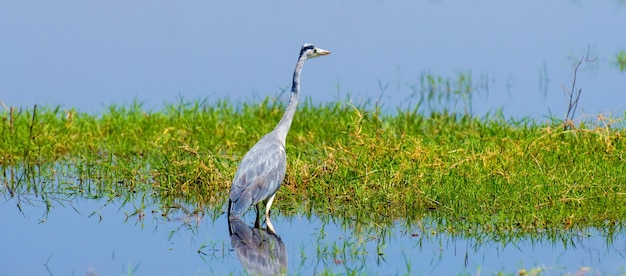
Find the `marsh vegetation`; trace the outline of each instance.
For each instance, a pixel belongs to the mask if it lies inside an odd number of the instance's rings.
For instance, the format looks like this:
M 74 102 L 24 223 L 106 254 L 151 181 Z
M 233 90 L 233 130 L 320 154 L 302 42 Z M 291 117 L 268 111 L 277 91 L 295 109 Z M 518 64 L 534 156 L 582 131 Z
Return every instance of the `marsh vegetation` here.
M 319 104 L 306 100 L 301 103 L 287 139 L 288 164 L 286 178 L 276 198 L 273 215 L 288 219 L 303 216 L 321 222 L 319 237 L 323 240 L 324 225 L 333 222 L 354 235 L 344 240 L 321 242 L 317 245 L 317 259 L 350 260 L 357 264 L 375 256 L 384 259 L 386 242 L 399 234 L 417 238 L 417 245 L 440 235 L 474 240 L 474 246 L 495 242 L 512 244 L 543 240 L 567 245 L 582 234 L 592 232 L 605 237 L 609 245 L 614 236 L 623 234 L 623 215 L 626 211 L 625 118 L 602 114 L 577 118 L 573 116 L 581 92 L 572 86 L 566 118 L 549 117 L 541 120 L 507 118 L 499 111 L 479 117 L 472 114 L 471 101 L 485 81 L 473 82 L 469 72 L 452 79 L 424 75 L 420 86 L 413 87 L 419 103 L 410 110 L 383 110 L 377 102 L 356 104 L 348 100 Z M 280 99 L 267 98 L 259 102 L 234 104 L 226 100 L 184 100 L 166 105 L 162 110 L 147 110 L 138 102 L 119 106 L 113 105 L 96 115 L 60 107 L 36 106 L 29 108 L 5 107 L 0 116 L 0 181 L 4 197 L 15 202 L 19 210 L 35 201 L 45 206 L 44 216 L 56 206 L 68 207 L 77 199 L 86 199 L 116 205 L 131 205 L 132 209 L 125 212 L 126 218 L 136 217 L 140 221 L 150 213 L 172 220 L 208 217 L 215 220 L 223 215 L 230 185 L 238 163 L 245 152 L 281 118 L 285 105 Z M 345 265 L 349 275 L 363 270 Z M 375 240 L 375 248 L 360 240 Z M 207 245 L 203 243 L 197 251 L 203 255 Z M 406 272 L 411 271 L 411 261 L 406 261 Z
M 297 213 L 328 215 L 360 223 L 388 224 L 399 220 L 418 221 L 427 216 L 439 220 L 439 225 L 450 231 L 466 232 L 476 228 L 482 231 L 532 232 L 575 227 L 607 227 L 621 224 L 626 208 L 626 174 L 623 118 L 596 117 L 581 122 L 572 129 L 564 130 L 561 121 L 551 119 L 544 122 L 508 119 L 497 113 L 480 118 L 444 112 L 424 115 L 415 110 L 399 110 L 394 114 L 384 114 L 375 108 L 370 110 L 347 103 L 332 103 L 320 105 L 304 102 L 300 107 L 287 143 L 289 155 L 287 177 L 277 197 L 277 211 L 286 216 Z M 236 107 L 223 100 L 211 105 L 201 101 L 183 102 L 169 105 L 162 111 L 145 111 L 138 102 L 129 106 L 113 106 L 98 116 L 55 107 L 12 108 L 2 113 L 0 148 L 3 190 L 11 197 L 25 193 L 95 198 L 124 196 L 131 192 L 140 192 L 155 198 L 163 208 L 182 205 L 191 206 L 198 211 L 221 212 L 238 161 L 248 148 L 280 119 L 284 107 L 280 101 L 267 99 L 263 102 Z

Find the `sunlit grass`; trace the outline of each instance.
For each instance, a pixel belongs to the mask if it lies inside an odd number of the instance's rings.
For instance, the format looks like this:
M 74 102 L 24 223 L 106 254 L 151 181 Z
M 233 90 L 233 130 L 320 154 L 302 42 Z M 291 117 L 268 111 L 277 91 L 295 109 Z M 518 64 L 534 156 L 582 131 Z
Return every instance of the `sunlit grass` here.
M 574 128 L 563 132 L 563 123 L 553 119 L 543 122 L 507 119 L 498 113 L 480 118 L 443 112 L 423 114 L 415 109 L 382 114 L 377 108 L 366 108 L 343 103 L 313 104 L 306 101 L 300 105 L 287 140 L 288 166 L 286 179 L 276 199 L 273 211 L 288 215 L 298 212 L 339 219 L 352 225 L 363 223 L 382 225 L 399 221 L 417 222 L 427 217 L 446 231 L 462 234 L 473 231 L 522 233 L 584 227 L 604 228 L 622 225 L 626 207 L 626 169 L 623 118 L 598 117 L 580 123 Z M 224 100 L 209 104 L 203 101 L 183 102 L 167 105 L 163 110 L 147 111 L 138 102 L 128 106 L 111 106 L 101 114 L 95 115 L 54 107 L 42 107 L 6 110 L 0 114 L 0 159 L 2 192 L 9 196 L 30 193 L 42 195 L 56 194 L 97 198 L 124 198 L 137 193 L 148 194 L 166 210 L 178 206 L 193 206 L 196 210 L 221 214 L 238 161 L 261 136 L 270 131 L 282 116 L 284 105 L 279 101 L 267 99 L 260 103 L 235 106 Z

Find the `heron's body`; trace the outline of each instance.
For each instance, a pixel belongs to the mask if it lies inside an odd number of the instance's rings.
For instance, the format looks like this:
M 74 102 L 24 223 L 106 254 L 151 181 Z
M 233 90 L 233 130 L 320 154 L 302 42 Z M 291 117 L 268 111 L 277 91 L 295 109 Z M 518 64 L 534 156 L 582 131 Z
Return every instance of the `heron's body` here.
M 300 87 L 300 72 L 305 61 L 309 58 L 330 54 L 330 52 L 317 48 L 311 44 L 305 44 L 302 48 L 293 75 L 293 81 L 289 103 L 283 116 L 274 130 L 263 137 L 255 144 L 243 158 L 240 163 L 231 186 L 228 210 L 229 216 L 241 216 L 252 206 L 256 206 L 258 211 L 258 203 L 267 200 L 265 215 L 268 228 L 273 229 L 269 220 L 269 212 L 276 192 L 284 179 L 286 168 L 286 160 L 285 141 L 297 106 Z M 257 214 L 257 225 L 258 223 L 258 212 Z
M 271 133 L 266 135 L 254 146 L 248 151 L 240 163 L 231 187 L 230 200 L 232 201 L 230 215 L 240 216 L 252 206 L 273 196 L 280 187 L 285 175 L 286 169 L 286 152 L 283 144 Z

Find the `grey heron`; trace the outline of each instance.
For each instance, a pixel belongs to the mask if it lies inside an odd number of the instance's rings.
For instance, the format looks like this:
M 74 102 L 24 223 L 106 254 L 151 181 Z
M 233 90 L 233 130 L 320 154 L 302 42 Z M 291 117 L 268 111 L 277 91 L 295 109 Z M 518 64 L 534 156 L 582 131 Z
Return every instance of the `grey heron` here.
M 267 200 L 265 211 L 266 224 L 269 230 L 274 231 L 269 218 L 269 212 L 276 192 L 280 187 L 286 173 L 286 160 L 285 141 L 297 107 L 300 88 L 300 76 L 304 62 L 308 59 L 331 54 L 326 50 L 318 48 L 308 43 L 302 46 L 294 72 L 290 98 L 286 109 L 280 121 L 272 131 L 261 138 L 244 156 L 240 162 L 231 186 L 228 208 L 228 216 L 241 217 L 251 206 L 255 206 L 257 214 L 256 227 L 259 223 L 259 206 L 261 202 Z

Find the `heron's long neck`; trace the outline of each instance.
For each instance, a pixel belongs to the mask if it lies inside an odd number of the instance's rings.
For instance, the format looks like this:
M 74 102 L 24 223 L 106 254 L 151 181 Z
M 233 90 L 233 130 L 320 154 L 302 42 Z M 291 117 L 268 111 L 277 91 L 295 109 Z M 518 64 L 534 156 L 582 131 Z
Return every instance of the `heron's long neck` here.
M 291 124 L 297 107 L 300 88 L 300 74 L 306 57 L 302 56 L 298 59 L 294 72 L 291 93 L 288 105 L 285 112 L 282 117 L 280 121 L 273 131 L 278 137 L 284 146 L 284 144 Z

